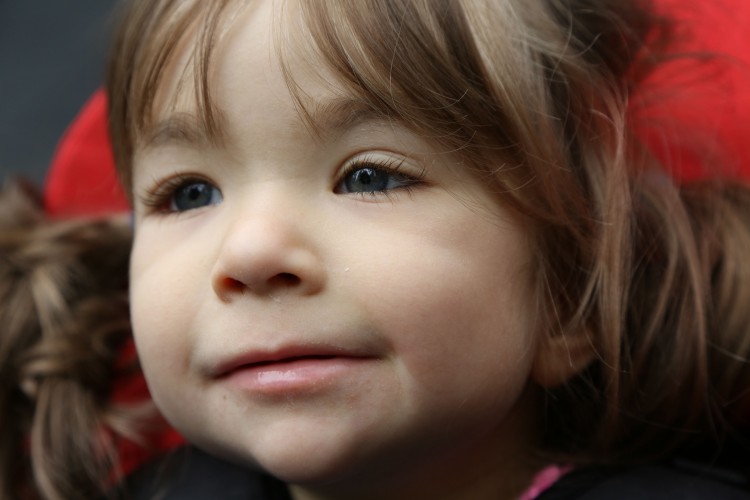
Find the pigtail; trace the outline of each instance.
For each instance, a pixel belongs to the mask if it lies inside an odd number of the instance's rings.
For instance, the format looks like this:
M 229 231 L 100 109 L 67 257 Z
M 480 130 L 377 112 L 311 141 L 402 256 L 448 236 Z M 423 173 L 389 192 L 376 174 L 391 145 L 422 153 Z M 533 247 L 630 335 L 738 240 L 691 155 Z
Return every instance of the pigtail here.
M 0 197 L 0 376 L 0 425 L 4 436 L 0 443 L 0 498 L 98 498 L 110 485 L 115 459 L 112 428 L 126 431 L 128 419 L 112 405 L 110 395 L 121 346 L 130 334 L 126 286 L 128 259 L 131 236 L 127 221 L 112 219 L 52 222 L 45 218 L 38 199 L 29 190 L 17 185 L 6 189 Z

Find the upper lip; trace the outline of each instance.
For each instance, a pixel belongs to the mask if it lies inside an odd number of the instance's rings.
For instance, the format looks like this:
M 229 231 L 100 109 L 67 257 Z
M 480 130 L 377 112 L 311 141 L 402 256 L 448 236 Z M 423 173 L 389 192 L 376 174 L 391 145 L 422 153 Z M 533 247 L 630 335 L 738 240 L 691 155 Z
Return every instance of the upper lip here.
M 331 345 L 306 345 L 302 346 L 292 346 L 271 350 L 256 350 L 232 357 L 215 365 L 210 371 L 212 376 L 217 378 L 226 376 L 239 369 L 269 364 L 293 361 L 297 359 L 346 357 L 347 358 L 367 358 L 374 357 L 367 354 Z

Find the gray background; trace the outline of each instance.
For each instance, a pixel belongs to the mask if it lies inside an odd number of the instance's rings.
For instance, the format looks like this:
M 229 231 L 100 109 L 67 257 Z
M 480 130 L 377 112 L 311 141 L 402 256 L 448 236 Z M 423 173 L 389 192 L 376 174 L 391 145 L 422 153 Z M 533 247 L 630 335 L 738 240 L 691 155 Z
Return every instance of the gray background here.
M 41 185 L 58 140 L 83 104 L 103 81 L 104 64 L 109 46 L 116 0 L 0 0 L 0 179 L 4 180 L 11 174 L 20 174 Z

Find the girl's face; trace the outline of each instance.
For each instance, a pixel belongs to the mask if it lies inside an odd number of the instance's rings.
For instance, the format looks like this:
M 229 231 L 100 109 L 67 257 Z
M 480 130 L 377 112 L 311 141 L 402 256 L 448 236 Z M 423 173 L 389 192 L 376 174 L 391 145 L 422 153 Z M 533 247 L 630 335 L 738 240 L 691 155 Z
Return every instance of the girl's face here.
M 536 351 L 535 314 L 527 236 L 517 219 L 509 216 L 476 179 L 462 170 L 460 159 L 398 124 L 378 117 L 336 89 L 334 77 L 324 85 L 311 69 L 320 70 L 321 60 L 289 61 L 321 132 L 313 134 L 298 113 L 278 65 L 271 29 L 274 2 L 258 2 L 241 14 L 215 54 L 211 93 L 222 115 L 223 141 L 211 144 L 200 124 L 188 81 L 178 63 L 169 70 L 156 107 L 156 126 L 137 146 L 134 169 L 136 235 L 131 268 L 133 325 L 139 352 L 154 399 L 167 418 L 193 442 L 224 456 L 258 466 L 304 490 L 376 492 L 432 485 L 444 492 L 469 485 L 475 488 L 519 474 L 531 427 L 523 394 Z

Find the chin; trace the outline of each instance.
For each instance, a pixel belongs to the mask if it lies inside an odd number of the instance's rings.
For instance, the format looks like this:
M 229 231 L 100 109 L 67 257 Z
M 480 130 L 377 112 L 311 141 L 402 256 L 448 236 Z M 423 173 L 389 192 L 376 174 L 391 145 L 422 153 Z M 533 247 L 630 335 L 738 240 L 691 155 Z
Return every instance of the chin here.
M 318 446 L 311 449 L 301 447 L 285 450 L 279 450 L 259 456 L 254 459 L 259 466 L 268 473 L 288 483 L 303 485 L 322 485 L 340 482 L 359 475 L 357 471 L 363 469 L 363 458 L 360 454 L 349 451 L 328 449 Z
M 358 475 L 356 471 L 362 469 L 363 458 L 360 451 L 354 451 L 358 447 L 331 446 L 331 441 L 323 442 L 306 439 L 274 440 L 277 442 L 263 442 L 241 447 L 239 442 L 227 443 L 218 443 L 197 438 L 190 438 L 195 444 L 211 454 L 231 462 L 262 471 L 287 483 L 303 485 L 322 485 L 336 483 Z

